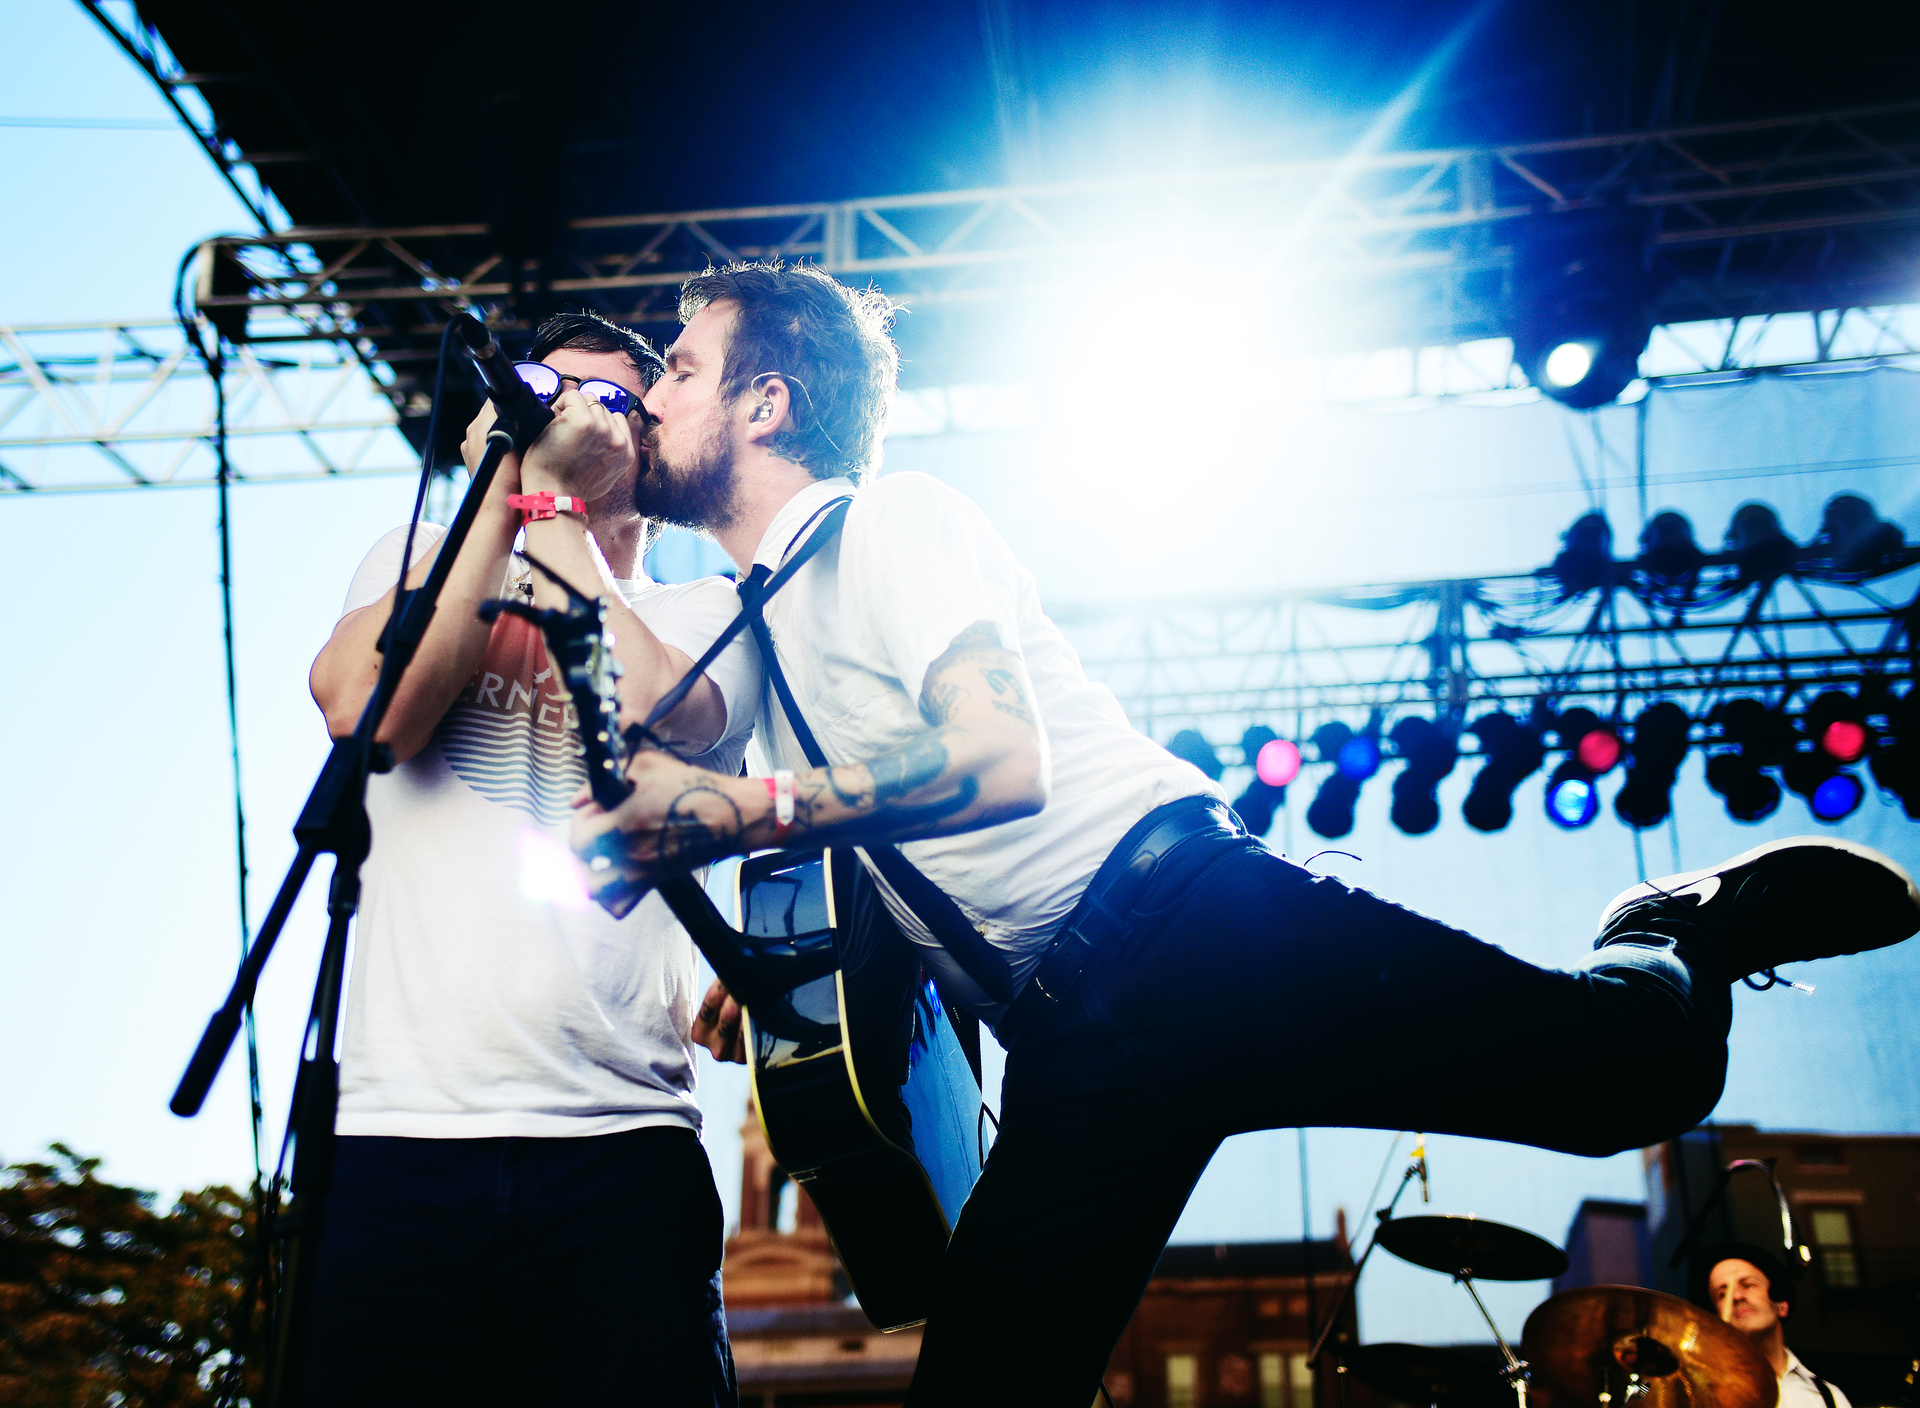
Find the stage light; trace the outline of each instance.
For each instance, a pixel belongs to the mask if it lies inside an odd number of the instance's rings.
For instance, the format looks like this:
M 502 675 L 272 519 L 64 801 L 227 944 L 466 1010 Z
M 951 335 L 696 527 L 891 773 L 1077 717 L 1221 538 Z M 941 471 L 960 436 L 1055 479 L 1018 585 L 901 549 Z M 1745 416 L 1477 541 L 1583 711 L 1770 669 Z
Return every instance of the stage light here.
M 1791 754 L 1795 734 L 1790 720 L 1753 699 L 1743 697 L 1718 704 L 1708 717 L 1708 725 L 1720 729 L 1720 743 L 1731 746 L 1709 753 L 1705 776 L 1710 787 L 1722 795 L 1728 812 L 1736 821 L 1754 823 L 1772 814 L 1780 804 L 1782 794 L 1779 783 L 1761 771 L 1763 767 L 1775 765 Z
M 1635 377 L 1652 325 L 1645 308 L 1648 282 L 1643 255 L 1647 222 L 1646 212 L 1621 207 L 1556 212 L 1530 219 L 1514 240 L 1513 282 L 1516 316 L 1512 330 L 1515 361 L 1545 394 L 1575 409 L 1589 409 L 1614 401 Z
M 1216 781 L 1223 775 L 1224 767 L 1212 745 L 1196 730 L 1187 729 L 1177 732 L 1167 746 L 1169 752 L 1196 767 L 1209 778 Z
M 1621 820 L 1638 829 L 1651 828 L 1667 818 L 1671 811 L 1671 794 L 1679 767 L 1688 752 L 1691 721 L 1684 709 L 1670 701 L 1661 701 L 1645 708 L 1634 721 L 1630 762 L 1624 783 L 1614 799 L 1614 810 Z
M 1543 381 L 1554 388 L 1569 388 L 1583 380 L 1592 369 L 1596 344 L 1586 341 L 1573 341 L 1560 344 L 1549 352 L 1543 363 Z
M 1546 814 L 1551 821 L 1564 829 L 1577 829 L 1589 824 L 1597 817 L 1599 807 L 1597 783 L 1591 774 L 1573 758 L 1562 762 L 1550 777 L 1545 798 Z
M 1814 790 L 1809 800 L 1810 810 L 1817 820 L 1832 823 L 1842 820 L 1859 807 L 1864 798 L 1864 786 L 1853 773 L 1838 772 L 1822 781 Z
M 1244 731 L 1241 742 L 1243 759 L 1254 765 L 1254 774 L 1241 794 L 1233 803 L 1233 807 L 1252 836 L 1264 836 L 1271 830 L 1276 812 L 1285 799 L 1285 784 L 1270 783 L 1261 773 L 1258 760 L 1267 748 L 1277 745 L 1280 741 L 1271 729 L 1263 725 L 1254 725 Z
M 1620 737 L 1612 728 L 1604 725 L 1584 733 L 1575 745 L 1574 753 L 1580 763 L 1597 776 L 1606 773 L 1619 763 L 1624 751 L 1624 746 Z
M 1899 797 L 1908 816 L 1920 821 L 1920 687 L 1910 688 L 1904 696 L 1888 701 L 1885 708 L 1890 737 L 1880 741 L 1870 754 L 1869 765 L 1876 783 Z
M 1381 762 L 1381 753 L 1378 740 L 1369 734 L 1364 733 L 1352 736 L 1338 751 L 1335 762 L 1339 772 L 1357 782 L 1364 782 L 1378 772 Z
M 1904 545 L 1904 533 L 1899 526 L 1879 519 L 1873 505 L 1861 496 L 1845 493 L 1833 497 L 1824 508 L 1821 529 L 1813 545 L 1815 549 L 1824 548 L 1834 568 L 1847 573 L 1869 572 L 1881 565 L 1887 557 L 1900 552 Z
M 1653 516 L 1641 532 L 1638 565 L 1651 576 L 1670 580 L 1688 577 L 1698 571 L 1705 561 L 1705 554 L 1698 545 L 1691 522 L 1683 515 L 1674 511 L 1664 511 Z
M 1568 754 L 1550 777 L 1545 800 L 1547 816 L 1557 825 L 1569 829 L 1587 826 L 1597 816 L 1599 804 L 1597 778 L 1618 763 L 1623 751 L 1619 735 L 1587 708 L 1577 707 L 1561 712 L 1554 724 L 1560 745 Z
M 1408 835 L 1423 835 L 1437 828 L 1440 815 L 1436 792 L 1439 781 L 1451 772 L 1458 758 L 1458 746 L 1453 736 L 1426 718 L 1406 717 L 1396 723 L 1389 736 L 1406 765 L 1394 780 L 1390 816 L 1394 825 Z
M 1254 764 L 1257 777 L 1269 786 L 1284 788 L 1298 777 L 1302 764 L 1300 749 L 1292 742 L 1276 738 L 1266 742 L 1258 751 Z
M 1545 748 L 1538 731 L 1507 714 L 1498 712 L 1483 716 L 1467 728 L 1479 740 L 1485 760 L 1474 779 L 1462 809 L 1463 818 L 1476 829 L 1489 833 L 1508 826 L 1513 816 L 1512 793 L 1525 778 L 1537 770 L 1544 760 Z
M 1594 512 L 1580 516 L 1562 536 L 1562 547 L 1546 573 L 1560 583 L 1562 599 L 1570 599 L 1591 590 L 1621 580 L 1621 571 L 1612 554 L 1612 531 L 1604 514 Z
M 1786 534 L 1774 509 L 1765 503 L 1749 502 L 1735 510 L 1726 534 L 1725 547 L 1739 565 L 1741 584 L 1774 580 L 1791 568 L 1800 552 L 1798 545 Z
M 1342 764 L 1349 747 L 1367 735 L 1355 735 L 1348 726 L 1336 721 L 1323 725 L 1313 733 L 1311 740 L 1321 761 L 1336 764 L 1319 788 L 1306 813 L 1306 821 L 1315 833 L 1328 839 L 1337 839 L 1351 833 L 1355 822 L 1354 808 L 1363 779 L 1354 777 Z M 1378 765 L 1378 745 L 1374 742 L 1372 749 L 1375 770 Z
M 1861 701 L 1838 689 L 1821 691 L 1809 704 L 1805 719 L 1806 732 L 1821 753 L 1841 764 L 1855 764 L 1870 751 L 1874 742 L 1874 733 L 1866 721 L 1866 711 Z

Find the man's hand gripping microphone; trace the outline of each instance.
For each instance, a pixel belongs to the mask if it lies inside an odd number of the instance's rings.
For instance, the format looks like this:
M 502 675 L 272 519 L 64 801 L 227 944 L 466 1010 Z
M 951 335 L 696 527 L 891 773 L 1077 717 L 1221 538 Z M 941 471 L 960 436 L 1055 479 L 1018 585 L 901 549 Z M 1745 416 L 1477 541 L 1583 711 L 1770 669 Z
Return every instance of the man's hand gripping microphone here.
M 455 318 L 456 328 L 486 385 L 489 397 L 499 416 L 498 426 L 512 438 L 514 451 L 523 451 L 552 423 L 553 415 L 515 371 L 512 364 L 482 322 L 466 314 L 457 314 Z

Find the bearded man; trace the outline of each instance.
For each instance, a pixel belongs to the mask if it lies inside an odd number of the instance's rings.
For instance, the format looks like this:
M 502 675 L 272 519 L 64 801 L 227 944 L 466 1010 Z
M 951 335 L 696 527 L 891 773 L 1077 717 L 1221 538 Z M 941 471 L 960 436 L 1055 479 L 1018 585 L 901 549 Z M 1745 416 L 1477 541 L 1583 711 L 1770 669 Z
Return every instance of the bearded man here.
M 778 845 L 901 843 L 898 851 L 960 911 L 958 931 L 899 872 L 876 877 L 889 909 L 952 999 L 989 1023 L 1007 1050 L 1000 1135 L 950 1240 L 910 1397 L 912 1404 L 1087 1404 L 1195 1183 L 1223 1138 L 1251 1128 L 1329 1125 L 1441 1131 L 1593 1155 L 1648 1145 L 1693 1125 L 1713 1107 L 1724 1079 L 1731 982 L 1772 965 L 1892 944 L 1920 929 L 1920 891 L 1883 855 L 1842 840 L 1803 837 L 1624 893 L 1603 914 L 1595 953 L 1579 971 L 1542 970 L 1447 926 L 1287 862 L 1246 833 L 1211 780 L 1134 730 L 1041 610 L 1034 582 L 974 504 L 926 475 L 896 474 L 859 486 L 876 463 L 897 364 L 883 296 L 849 290 L 813 267 L 737 263 L 688 281 L 666 375 L 649 392 L 648 468 L 635 491 L 643 513 L 711 531 L 744 575 L 747 598 L 815 534 L 842 526 L 764 607 L 763 666 L 786 681 L 797 717 L 764 696 L 757 735 L 777 770 L 775 779 L 714 777 L 656 751 L 632 760 L 633 795 L 611 814 L 583 806 L 573 837 L 580 853 L 609 859 L 600 892 L 618 908 L 660 868 Z M 1512 1052 L 1625 1049 L 1662 1076 L 1622 1102 L 1606 1062 L 1513 1062 Z M 1362 1020 L 1388 1030 L 1438 1026 L 1448 1034 L 1418 1061 L 1355 1049 L 1350 1033 Z M 739 1007 L 716 986 L 694 1031 L 718 1055 L 739 1058 Z M 1487 1095 L 1487 1071 L 1504 1073 L 1497 1100 Z M 830 764 L 809 766 L 803 734 Z

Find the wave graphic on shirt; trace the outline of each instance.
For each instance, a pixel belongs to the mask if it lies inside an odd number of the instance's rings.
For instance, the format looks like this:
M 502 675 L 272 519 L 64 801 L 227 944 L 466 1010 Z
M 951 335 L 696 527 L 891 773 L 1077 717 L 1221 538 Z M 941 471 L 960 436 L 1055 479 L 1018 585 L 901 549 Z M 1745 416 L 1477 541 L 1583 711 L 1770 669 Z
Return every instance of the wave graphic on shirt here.
M 586 770 L 571 703 L 545 659 L 544 645 L 536 629 L 515 617 L 503 616 L 496 625 L 480 668 L 443 719 L 433 739 L 455 774 L 477 793 L 495 803 L 515 809 L 546 826 L 560 825 L 571 813 L 571 800 L 586 780 Z

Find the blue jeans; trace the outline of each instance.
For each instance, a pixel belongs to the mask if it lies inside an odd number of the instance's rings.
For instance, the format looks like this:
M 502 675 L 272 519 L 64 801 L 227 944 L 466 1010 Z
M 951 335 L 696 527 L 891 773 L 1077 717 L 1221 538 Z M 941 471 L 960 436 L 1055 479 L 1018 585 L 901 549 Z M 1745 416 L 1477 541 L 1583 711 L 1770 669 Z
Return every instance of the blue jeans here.
M 303 1408 L 338 1405 L 533 1404 L 735 1405 L 737 1394 L 721 1299 L 722 1213 L 703 1147 L 685 1127 L 657 1127 L 583 1138 L 429 1139 L 342 1137 L 323 1231 L 300 1401 Z
M 1594 1156 L 1657 1142 L 1690 1127 L 1713 1109 L 1724 1078 L 1731 999 L 1709 956 L 1678 953 L 1658 934 L 1597 952 L 1583 972 L 1541 969 L 1436 921 L 1291 864 L 1246 838 L 1213 844 L 1205 869 L 1154 882 L 1127 915 L 1127 933 L 1098 952 L 1072 996 L 1055 1006 L 1026 993 L 999 1031 L 1008 1048 L 1000 1135 L 950 1242 L 909 1401 L 916 1408 L 987 1403 L 1085 1408 L 1194 1186 L 1223 1137 L 1245 1130 L 1316 1125 L 1451 1132 Z M 1622 1083 L 1623 1061 L 1642 1078 Z

